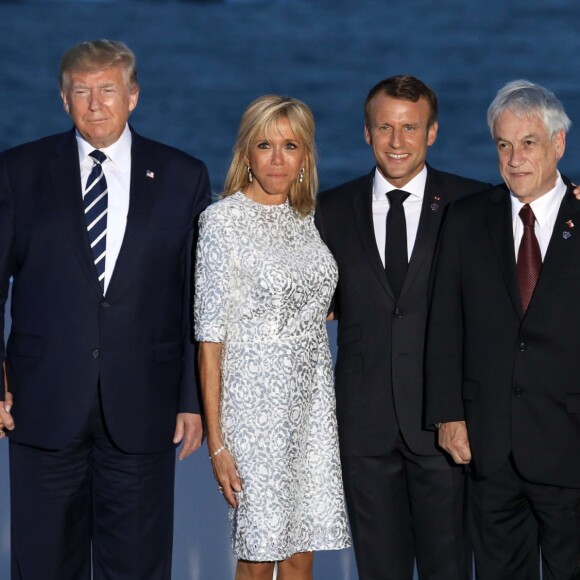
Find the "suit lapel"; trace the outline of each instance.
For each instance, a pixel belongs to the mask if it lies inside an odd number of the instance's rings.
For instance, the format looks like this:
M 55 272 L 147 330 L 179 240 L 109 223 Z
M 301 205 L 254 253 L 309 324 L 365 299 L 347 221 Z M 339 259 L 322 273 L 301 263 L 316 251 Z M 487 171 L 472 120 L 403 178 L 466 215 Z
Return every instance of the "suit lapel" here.
M 432 258 L 433 253 L 444 212 L 444 208 L 449 202 L 448 195 L 445 191 L 435 170 L 428 168 L 427 178 L 421 212 L 416 238 L 405 279 L 401 291 L 401 298 L 412 285 L 417 274 L 422 271 L 425 260 Z
M 512 217 L 510 196 L 509 192 L 505 186 L 497 186 L 490 196 L 485 217 L 488 231 L 498 264 L 514 307 L 520 317 L 523 316 L 517 276 L 514 246 Z
M 64 134 L 62 139 L 56 146 L 47 162 L 52 187 L 66 231 L 71 243 L 72 248 L 79 262 L 81 268 L 87 277 L 94 292 L 101 296 L 102 292 L 98 279 L 94 264 L 87 233 L 82 200 L 82 186 L 81 181 L 78 149 L 74 129 Z
M 394 301 L 394 295 L 388 283 L 384 267 L 377 247 L 372 216 L 372 189 L 374 172 L 374 168 L 361 187 L 353 195 L 352 199 L 355 218 L 361 242 L 372 270 L 387 293 Z
M 578 247 L 575 238 L 580 235 L 580 201 L 575 198 L 572 192 L 573 188 L 568 179 L 564 178 L 568 188 L 560 206 L 536 287 L 530 305 L 531 309 L 534 302 L 542 303 L 542 296 L 548 291 L 550 283 L 555 280 L 566 263 L 570 251 L 577 251 Z
M 116 287 L 122 282 L 123 275 L 130 271 L 132 257 L 139 252 L 142 245 L 142 237 L 144 232 L 148 231 L 152 207 L 161 182 L 161 173 L 157 166 L 155 157 L 148 149 L 146 141 L 132 131 L 130 195 L 129 207 L 125 232 L 120 250 L 107 291 L 108 295 L 114 292 Z

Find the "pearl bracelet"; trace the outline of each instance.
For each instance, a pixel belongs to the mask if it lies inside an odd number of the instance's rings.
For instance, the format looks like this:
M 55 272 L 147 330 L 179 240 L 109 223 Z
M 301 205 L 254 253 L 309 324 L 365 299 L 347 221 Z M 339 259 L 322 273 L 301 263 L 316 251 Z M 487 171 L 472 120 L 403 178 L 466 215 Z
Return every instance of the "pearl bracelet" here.
M 210 460 L 210 461 L 221 453 L 226 450 L 226 446 L 222 446 L 219 448 L 211 454 L 209 458 Z

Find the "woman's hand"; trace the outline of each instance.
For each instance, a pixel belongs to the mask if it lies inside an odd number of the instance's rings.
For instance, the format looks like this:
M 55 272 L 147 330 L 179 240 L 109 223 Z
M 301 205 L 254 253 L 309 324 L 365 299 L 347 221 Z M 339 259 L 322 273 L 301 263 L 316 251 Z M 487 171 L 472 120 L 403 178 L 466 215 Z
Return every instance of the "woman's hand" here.
M 232 456 L 228 450 L 221 447 L 217 454 L 212 453 L 211 458 L 214 476 L 218 484 L 218 489 L 224 496 L 227 502 L 235 509 L 238 504 L 235 494 L 242 491 L 242 484 Z
M 222 343 L 200 342 L 199 347 L 199 362 L 201 385 L 207 430 L 208 451 L 212 464 L 214 476 L 218 484 L 218 489 L 233 508 L 237 507 L 236 493 L 242 491 L 242 486 L 233 457 L 223 444 L 220 422 L 221 362 Z

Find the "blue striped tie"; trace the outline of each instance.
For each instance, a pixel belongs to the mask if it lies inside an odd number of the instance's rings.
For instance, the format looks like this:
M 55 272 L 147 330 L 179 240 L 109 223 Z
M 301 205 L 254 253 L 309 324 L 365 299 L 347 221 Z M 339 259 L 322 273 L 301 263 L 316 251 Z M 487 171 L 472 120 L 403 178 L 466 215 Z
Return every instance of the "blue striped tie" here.
M 106 245 L 108 199 L 108 191 L 106 179 L 101 165 L 107 158 L 105 154 L 97 149 L 89 154 L 93 161 L 93 167 L 87 181 L 83 199 L 85 215 L 89 240 L 99 281 L 104 290 Z

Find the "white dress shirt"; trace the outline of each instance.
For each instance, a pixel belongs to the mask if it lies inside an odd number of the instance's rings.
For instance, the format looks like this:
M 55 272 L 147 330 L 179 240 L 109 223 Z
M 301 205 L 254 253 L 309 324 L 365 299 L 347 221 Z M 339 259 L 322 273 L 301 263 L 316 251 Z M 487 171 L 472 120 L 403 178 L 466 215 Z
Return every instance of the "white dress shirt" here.
M 107 157 L 102 166 L 107 183 L 108 191 L 108 201 L 106 247 L 104 290 L 106 294 L 121 247 L 125 232 L 129 205 L 131 169 L 131 151 L 132 137 L 128 124 L 118 140 L 108 147 L 100 149 Z M 85 141 L 77 130 L 76 137 L 78 146 L 82 188 L 83 192 L 94 163 L 89 155 L 95 148 Z
M 427 175 L 427 168 L 423 167 L 420 173 L 401 189 L 409 193 L 409 197 L 403 202 L 406 224 L 408 257 L 410 260 L 416 238 L 423 201 Z M 386 180 L 377 168 L 374 175 L 372 208 L 375 237 L 380 256 L 384 267 L 385 261 L 386 223 L 387 215 L 390 205 L 386 194 L 392 190 L 399 189 Z
M 529 204 L 534 213 L 536 221 L 534 230 L 541 250 L 542 260 L 544 260 L 545 256 L 562 200 L 566 192 L 567 187 L 558 173 L 554 188 Z M 523 223 L 519 216 L 519 212 L 525 204 L 520 201 L 514 194 L 510 192 L 512 211 L 515 256 L 517 262 L 518 252 L 523 234 Z

